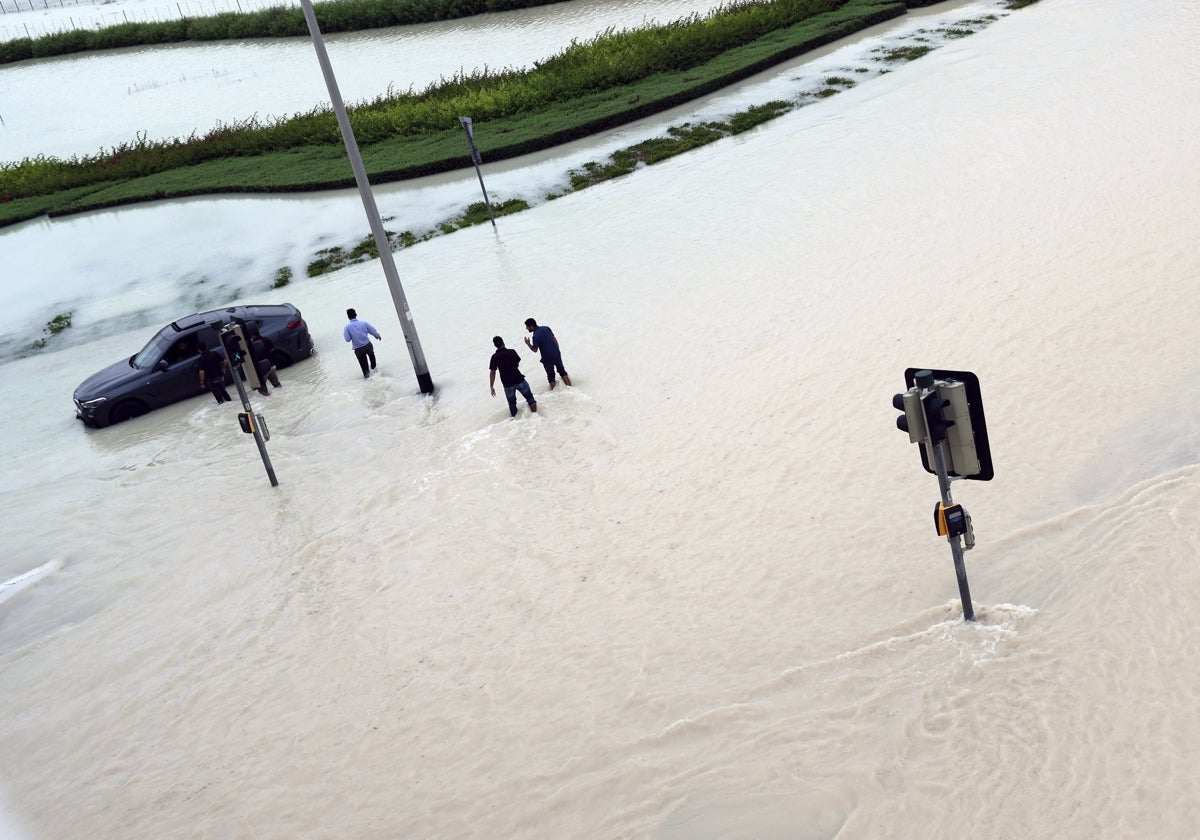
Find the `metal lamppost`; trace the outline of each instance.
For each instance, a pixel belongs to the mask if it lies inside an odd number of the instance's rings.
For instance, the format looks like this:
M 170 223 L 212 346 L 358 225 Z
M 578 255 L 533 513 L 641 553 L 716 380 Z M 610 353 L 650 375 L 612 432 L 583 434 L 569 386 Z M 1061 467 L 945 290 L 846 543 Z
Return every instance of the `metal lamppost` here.
M 406 298 L 396 269 L 390 244 L 374 199 L 373 194 L 313 9 L 311 0 L 301 0 L 303 11 L 317 55 L 369 223 L 405 338 L 421 392 L 426 394 L 434 392 L 434 387 Z

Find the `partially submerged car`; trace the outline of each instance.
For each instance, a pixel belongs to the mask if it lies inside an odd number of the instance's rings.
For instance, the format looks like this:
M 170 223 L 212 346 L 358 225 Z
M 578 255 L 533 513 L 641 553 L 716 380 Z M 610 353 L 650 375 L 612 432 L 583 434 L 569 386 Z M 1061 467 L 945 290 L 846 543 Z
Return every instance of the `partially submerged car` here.
M 107 367 L 85 380 L 73 393 L 77 417 L 86 425 L 98 428 L 139 416 L 157 408 L 205 393 L 200 385 L 197 369 L 199 343 L 221 353 L 220 327 L 239 319 L 249 328 L 255 328 L 275 345 L 270 359 L 277 368 L 284 368 L 312 355 L 314 347 L 307 325 L 298 309 L 290 304 L 237 306 L 190 315 L 165 326 L 135 355 Z

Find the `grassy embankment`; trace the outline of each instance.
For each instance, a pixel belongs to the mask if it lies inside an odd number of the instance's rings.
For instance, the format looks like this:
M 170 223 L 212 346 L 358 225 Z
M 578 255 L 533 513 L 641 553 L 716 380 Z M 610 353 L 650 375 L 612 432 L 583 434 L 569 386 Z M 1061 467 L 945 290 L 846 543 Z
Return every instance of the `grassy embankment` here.
M 373 182 L 403 180 L 471 165 L 457 117 L 464 114 L 476 120 L 476 140 L 485 159 L 493 162 L 575 140 L 692 100 L 873 24 L 904 14 L 908 6 L 925 5 L 923 0 L 769 0 L 725 7 L 709 16 L 641 30 L 605 34 L 572 47 L 525 72 L 485 73 L 451 79 L 417 94 L 388 94 L 352 109 L 351 122 Z M 226 192 L 278 192 L 350 187 L 354 182 L 332 111 L 317 110 L 264 125 L 255 120 L 217 128 L 205 136 L 152 142 L 143 137 L 98 156 L 61 160 L 43 157 L 0 165 L 0 226 L 45 214 L 59 215 L 156 199 Z M 768 107 L 743 119 L 750 124 L 774 115 Z

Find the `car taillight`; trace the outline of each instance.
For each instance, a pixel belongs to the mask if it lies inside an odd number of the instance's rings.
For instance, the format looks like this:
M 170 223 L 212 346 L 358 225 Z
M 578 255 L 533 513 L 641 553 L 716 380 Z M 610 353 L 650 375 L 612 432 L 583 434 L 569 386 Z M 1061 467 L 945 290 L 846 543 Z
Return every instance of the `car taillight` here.
M 298 318 L 286 324 L 288 329 L 297 329 L 303 322 L 302 318 Z

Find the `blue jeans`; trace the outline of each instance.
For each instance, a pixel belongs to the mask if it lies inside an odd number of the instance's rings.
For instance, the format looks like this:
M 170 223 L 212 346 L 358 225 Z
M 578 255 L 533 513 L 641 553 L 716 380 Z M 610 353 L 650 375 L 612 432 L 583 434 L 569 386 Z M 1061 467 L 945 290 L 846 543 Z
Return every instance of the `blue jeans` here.
M 536 405 L 536 401 L 533 397 L 531 389 L 527 381 L 523 380 L 517 384 L 512 386 L 504 386 L 504 390 L 510 410 L 510 415 L 514 417 L 517 413 L 516 393 L 519 391 L 531 407 Z

